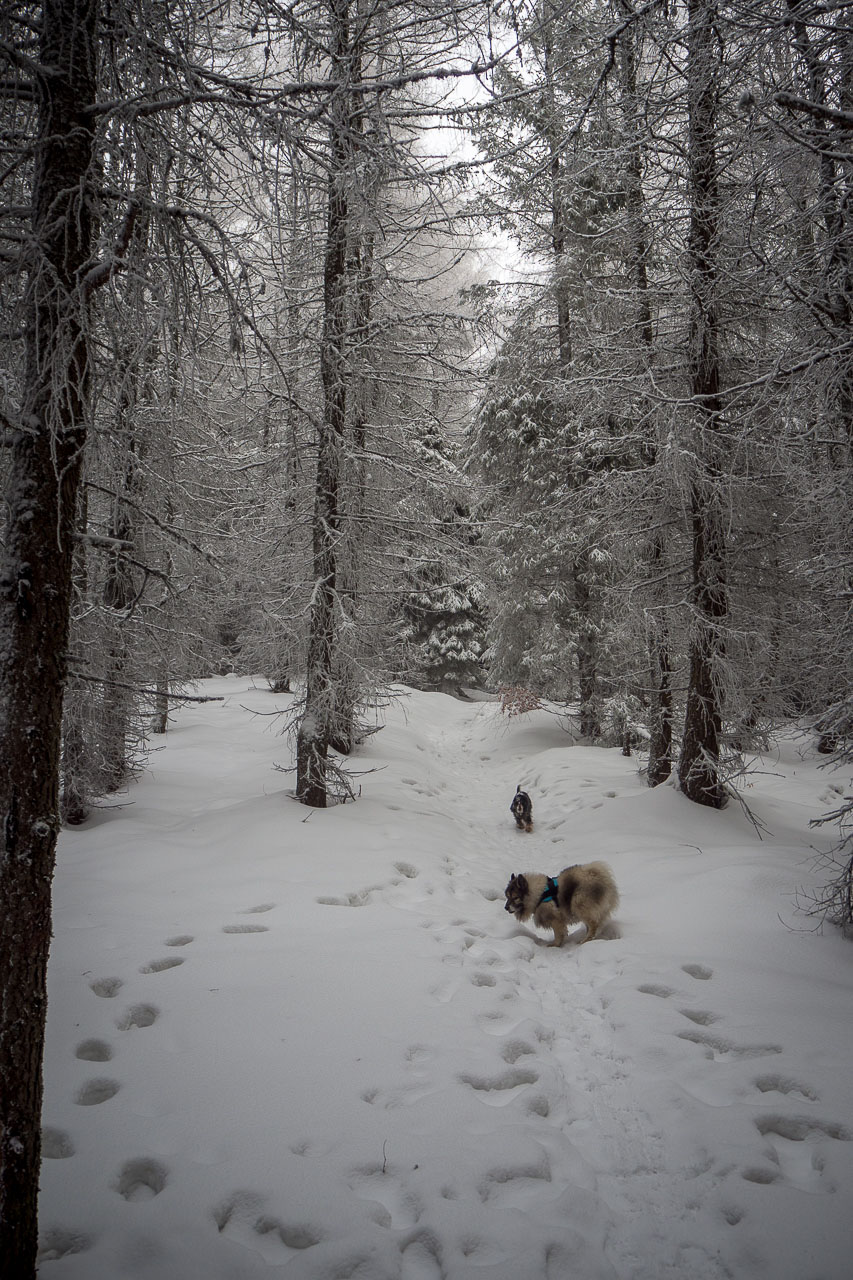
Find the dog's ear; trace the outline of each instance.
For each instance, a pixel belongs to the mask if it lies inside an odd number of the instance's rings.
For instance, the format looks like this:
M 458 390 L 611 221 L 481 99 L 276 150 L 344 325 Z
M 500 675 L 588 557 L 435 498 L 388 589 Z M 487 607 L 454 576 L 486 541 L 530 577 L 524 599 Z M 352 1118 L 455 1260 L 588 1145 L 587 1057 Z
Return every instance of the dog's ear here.
M 516 882 L 516 887 L 521 894 L 526 895 L 528 891 L 528 883 L 525 876 L 520 873 L 517 877 L 513 877 Z

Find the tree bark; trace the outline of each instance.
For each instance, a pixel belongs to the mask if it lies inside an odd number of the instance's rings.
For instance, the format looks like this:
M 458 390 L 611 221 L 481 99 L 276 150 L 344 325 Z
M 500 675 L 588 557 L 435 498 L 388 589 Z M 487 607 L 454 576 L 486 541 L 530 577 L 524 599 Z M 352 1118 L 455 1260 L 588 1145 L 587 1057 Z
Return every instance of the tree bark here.
M 721 478 L 719 326 L 717 266 L 718 232 L 718 184 L 716 146 L 717 43 L 714 0 L 690 0 L 688 10 L 687 86 L 688 90 L 690 223 L 688 248 L 691 317 L 689 341 L 689 372 L 692 403 L 695 468 L 691 487 L 692 564 L 690 666 L 683 738 L 678 771 L 680 788 L 693 802 L 720 808 L 725 800 L 719 769 L 721 714 L 720 667 L 725 657 L 725 627 L 727 618 L 726 545 L 720 488 Z
M 306 805 L 323 809 L 327 803 L 327 756 L 336 720 L 337 586 L 341 532 L 339 505 L 342 461 L 347 407 L 347 254 L 350 213 L 348 184 L 351 178 L 351 108 L 347 86 L 350 70 L 350 0 L 330 0 L 332 75 L 338 86 L 328 105 L 331 114 L 326 247 L 324 267 L 324 315 L 321 342 L 321 376 L 324 398 L 324 413 L 319 432 L 312 532 L 314 588 L 310 616 L 304 713 L 297 732 L 297 798 Z
M 82 278 L 94 250 L 89 186 L 93 160 L 93 127 L 86 108 L 95 101 L 99 10 L 97 0 L 45 0 L 41 13 L 40 64 L 45 73 L 37 75 L 38 129 L 34 155 L 31 272 L 27 287 L 28 317 L 22 403 L 22 424 L 11 450 L 4 562 L 0 587 L 0 738 L 4 767 L 0 776 L 0 814 L 3 823 L 0 876 L 0 1079 L 3 1085 L 0 1124 L 0 1251 L 8 1276 L 22 1280 L 35 1275 L 47 963 L 51 928 L 51 888 L 58 828 L 58 785 L 63 692 L 66 675 L 74 523 L 89 400 L 89 361 L 86 289 Z

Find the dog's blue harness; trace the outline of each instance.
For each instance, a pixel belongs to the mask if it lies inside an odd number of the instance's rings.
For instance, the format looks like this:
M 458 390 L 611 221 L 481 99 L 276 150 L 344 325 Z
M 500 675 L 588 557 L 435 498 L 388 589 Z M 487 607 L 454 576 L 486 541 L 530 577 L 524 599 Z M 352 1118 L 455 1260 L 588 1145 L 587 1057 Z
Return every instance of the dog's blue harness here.
M 558 884 L 556 878 L 547 877 L 547 887 L 540 898 L 538 906 L 550 901 L 558 903 Z

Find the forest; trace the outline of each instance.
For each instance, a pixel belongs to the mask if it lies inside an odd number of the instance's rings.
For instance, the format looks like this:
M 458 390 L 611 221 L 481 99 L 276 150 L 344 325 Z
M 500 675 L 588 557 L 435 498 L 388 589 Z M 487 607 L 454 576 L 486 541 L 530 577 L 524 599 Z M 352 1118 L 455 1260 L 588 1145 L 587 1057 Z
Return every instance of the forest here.
M 556 702 L 587 741 L 639 752 L 650 787 L 671 778 L 695 804 L 719 810 L 734 793 L 744 757 L 792 720 L 810 726 L 828 760 L 846 769 L 853 758 L 850 606 L 853 599 L 853 21 L 841 0 L 575 0 L 211 0 L 9 0 L 0 13 L 0 419 L 4 500 L 0 617 L 0 904 L 0 1080 L 4 1080 L 0 1236 L 16 1277 L 34 1274 L 45 988 L 56 837 L 128 784 L 197 678 L 240 670 L 294 693 L 295 798 L 311 809 L 353 799 L 357 751 L 394 682 L 454 694 L 484 686 L 515 711 Z M 822 906 L 838 923 L 852 920 L 850 797 L 825 818 L 839 828 L 837 871 Z

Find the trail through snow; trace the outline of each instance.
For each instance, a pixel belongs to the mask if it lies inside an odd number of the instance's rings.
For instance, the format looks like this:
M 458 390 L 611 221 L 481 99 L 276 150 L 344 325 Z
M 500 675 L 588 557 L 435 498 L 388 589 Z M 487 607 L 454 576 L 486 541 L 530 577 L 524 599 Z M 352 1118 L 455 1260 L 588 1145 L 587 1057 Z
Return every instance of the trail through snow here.
M 289 702 L 233 677 L 203 683 L 225 701 L 187 707 L 124 806 L 62 835 L 56 887 L 46 1077 L 41 1274 L 61 1280 L 243 1280 L 275 1272 L 301 1280 L 737 1280 L 840 1280 L 850 1274 L 853 1165 L 850 999 L 853 981 L 849 944 L 801 930 L 790 897 L 813 873 L 809 826 L 832 784 L 799 742 L 785 739 L 754 781 L 749 804 L 772 832 L 762 841 L 737 805 L 720 814 L 697 810 L 668 786 L 651 792 L 622 754 L 574 744 L 554 717 L 538 712 L 507 722 L 495 705 L 411 693 L 394 703 L 352 763 L 365 771 L 359 803 L 309 815 L 286 794 L 293 781 L 271 769 L 288 758 L 277 720 L 252 715 Z M 599 857 L 612 864 L 623 905 L 597 941 L 557 949 L 503 912 L 503 889 L 511 871 L 546 871 Z M 518 782 L 534 796 L 534 832 L 518 832 L 508 808 Z

